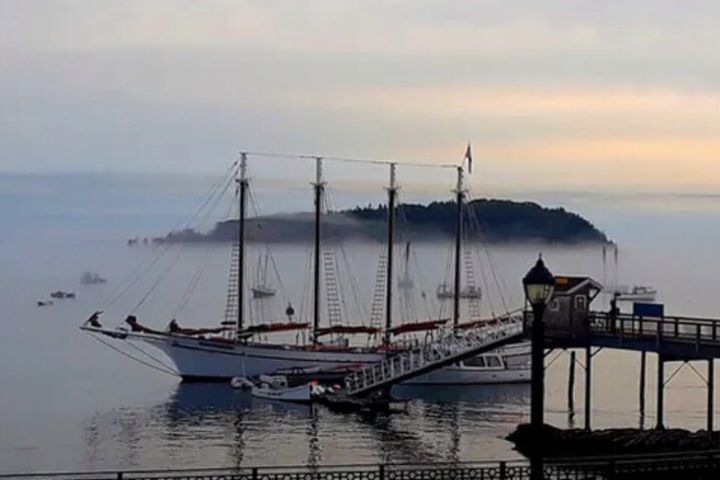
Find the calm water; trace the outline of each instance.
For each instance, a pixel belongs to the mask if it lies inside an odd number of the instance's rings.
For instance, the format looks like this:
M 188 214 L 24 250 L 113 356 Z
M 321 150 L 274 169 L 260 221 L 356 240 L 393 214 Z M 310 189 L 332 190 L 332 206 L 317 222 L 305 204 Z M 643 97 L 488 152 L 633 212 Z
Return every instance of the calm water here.
M 83 334 L 76 329 L 92 310 L 114 296 L 122 279 L 153 251 L 151 247 L 126 248 L 124 236 L 170 228 L 193 200 L 170 189 L 142 197 L 143 188 L 136 183 L 133 191 L 118 187 L 115 203 L 92 205 L 72 185 L 61 191 L 34 188 L 29 202 L 27 188 L 13 191 L 5 184 L 2 208 L 9 220 L 0 235 L 0 470 L 7 471 L 251 465 L 256 464 L 316 464 L 384 461 L 471 460 L 518 456 L 503 438 L 518 423 L 527 420 L 528 388 L 523 385 L 440 389 L 400 388 L 397 395 L 412 399 L 405 413 L 378 416 L 340 415 L 323 409 L 260 401 L 222 385 L 182 385 L 173 377 L 142 367 Z M 620 280 L 625 283 L 650 283 L 658 287 L 669 312 L 703 315 L 716 315 L 718 216 L 714 211 L 604 208 L 581 203 L 575 205 L 621 244 Z M 228 248 L 186 247 L 174 268 L 137 311 L 142 322 L 161 328 L 175 315 L 182 325 L 214 325 L 223 315 Z M 637 390 L 639 355 L 604 350 L 595 358 L 593 426 L 639 426 Z M 481 262 L 489 276 L 491 263 L 499 280 L 486 280 L 483 312 L 502 311 L 504 304 L 517 305 L 521 297 L 519 281 L 541 246 L 492 247 L 490 263 L 484 253 Z M 307 314 L 307 247 L 282 247 L 273 252 L 284 281 L 283 290 L 261 308 L 253 308 L 253 319 L 277 317 L 290 299 L 302 315 Z M 705 393 L 701 382 L 688 367 L 674 377 L 667 391 L 668 425 L 700 429 L 704 424 Z M 556 425 L 581 424 L 583 376 L 579 368 L 576 392 L 577 416 L 571 417 L 566 409 L 568 354 L 548 356 L 548 420 Z M 375 245 L 344 245 L 344 257 L 357 280 L 356 292 L 347 284 L 348 298 L 371 299 L 379 247 Z M 554 273 L 604 275 L 599 250 L 541 248 Z M 418 287 L 431 293 L 444 273 L 447 245 L 418 245 L 415 251 Z M 103 320 L 109 325 L 119 324 L 159 276 L 151 272 L 106 312 Z M 58 301 L 50 308 L 37 308 L 34 303 L 56 289 L 77 290 L 77 300 Z M 77 280 L 84 270 L 93 270 L 110 279 L 107 285 L 81 286 Z M 652 425 L 654 376 L 650 357 L 646 425 Z M 183 293 L 195 272 L 202 273 L 196 289 L 183 309 Z M 348 301 L 347 318 L 365 314 L 370 305 Z M 418 297 L 413 301 L 419 314 L 439 307 Z M 158 264 L 159 269 L 176 258 L 170 250 Z M 70 213 L 56 206 L 65 200 L 76 207 Z M 152 210 L 143 208 L 143 199 L 157 202 Z M 249 257 L 257 259 L 258 249 L 252 249 Z M 398 306 L 396 316 L 409 315 Z

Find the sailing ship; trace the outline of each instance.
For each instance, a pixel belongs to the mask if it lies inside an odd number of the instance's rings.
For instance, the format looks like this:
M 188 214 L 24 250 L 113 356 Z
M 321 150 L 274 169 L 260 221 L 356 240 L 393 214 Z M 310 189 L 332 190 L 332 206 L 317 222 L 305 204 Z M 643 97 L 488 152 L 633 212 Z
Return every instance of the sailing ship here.
M 238 376 L 250 377 L 269 374 L 281 369 L 314 367 L 333 368 L 364 365 L 377 362 L 405 347 L 393 340 L 394 336 L 415 332 L 432 332 L 441 328 L 472 329 L 476 322 L 460 323 L 459 294 L 454 295 L 452 326 L 445 326 L 449 319 L 432 320 L 403 325 L 392 325 L 394 222 L 398 186 L 396 180 L 396 163 L 390 163 L 390 181 L 388 187 L 388 220 L 385 273 L 385 327 L 362 325 L 321 324 L 321 275 L 323 270 L 322 225 L 325 187 L 322 158 L 315 158 L 313 267 L 312 322 L 295 321 L 291 305 L 287 311 L 287 321 L 248 325 L 245 290 L 246 248 L 246 217 L 249 183 L 246 153 L 242 153 L 237 178 L 239 206 L 237 239 L 233 244 L 226 317 L 220 328 L 198 329 L 183 329 L 176 325 L 165 332 L 140 325 L 134 316 L 128 316 L 127 323 L 130 328 L 111 329 L 101 326 L 98 311 L 80 328 L 89 333 L 102 335 L 137 345 L 143 343 L 156 347 L 171 359 L 177 374 L 185 381 L 227 381 Z M 494 355 L 483 361 L 482 375 L 472 378 L 472 372 L 480 368 L 480 359 L 474 364 L 468 362 L 435 372 L 429 383 L 452 383 L 457 376 L 456 370 L 462 370 L 462 383 L 483 383 L 487 378 L 487 370 L 498 366 L 491 358 L 502 358 Z M 310 342 L 301 344 L 262 342 L 259 337 L 282 332 L 304 332 L 310 329 Z M 363 334 L 376 339 L 382 334 L 382 341 L 366 346 L 352 346 L 346 341 L 321 341 L 325 335 L 341 339 L 345 336 Z M 456 197 L 458 204 L 458 221 L 462 220 L 462 205 L 464 201 L 463 166 L 458 166 Z M 456 246 L 455 292 L 459 292 L 460 276 L 461 229 L 459 225 Z M 507 376 L 506 381 L 526 381 L 528 368 L 526 361 L 524 374 L 518 367 L 514 375 Z M 444 382 L 442 375 L 446 369 L 451 375 Z M 529 351 L 526 345 L 520 347 L 527 358 Z
M 260 255 L 258 257 L 258 263 L 256 273 L 256 279 L 255 284 L 251 287 L 251 291 L 254 298 L 262 298 L 274 296 L 278 292 L 268 282 L 268 276 L 269 254 L 266 252 L 264 256 Z

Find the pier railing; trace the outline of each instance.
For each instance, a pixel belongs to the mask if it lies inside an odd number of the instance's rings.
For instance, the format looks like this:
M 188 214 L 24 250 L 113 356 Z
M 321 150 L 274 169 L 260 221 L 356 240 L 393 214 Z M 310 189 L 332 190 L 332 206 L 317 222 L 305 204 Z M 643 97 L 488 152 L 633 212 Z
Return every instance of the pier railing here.
M 664 343 L 678 343 L 693 347 L 699 352 L 703 347 L 709 347 L 716 348 L 720 347 L 720 319 L 711 319 L 673 316 L 657 317 L 644 317 L 625 314 L 614 315 L 603 312 L 591 312 L 590 317 L 590 329 L 594 337 L 600 336 L 613 337 L 621 344 L 625 340 L 643 340 L 653 342 L 659 347 Z
M 530 478 L 530 465 L 524 460 L 508 461 L 422 464 L 340 465 L 335 466 L 273 467 L 244 467 L 217 469 L 145 470 L 8 474 L 0 474 L 1 480 L 327 480 L 525 480 Z M 699 452 L 669 453 L 629 456 L 595 457 L 555 460 L 546 459 L 544 477 L 549 480 L 634 479 L 659 479 L 680 478 L 684 480 L 717 478 L 717 473 L 720 469 L 720 451 L 703 451 Z

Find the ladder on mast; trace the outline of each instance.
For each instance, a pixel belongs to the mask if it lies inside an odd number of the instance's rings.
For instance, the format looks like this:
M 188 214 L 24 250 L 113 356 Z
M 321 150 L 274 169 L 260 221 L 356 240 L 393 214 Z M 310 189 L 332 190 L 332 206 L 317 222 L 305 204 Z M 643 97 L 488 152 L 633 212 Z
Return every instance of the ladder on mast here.
M 370 321 L 370 325 L 375 328 L 382 329 L 385 309 L 386 285 L 387 259 L 387 254 L 384 250 L 379 256 L 376 280 L 371 309 Z
M 466 287 L 469 291 L 473 292 L 477 290 L 477 284 L 473 264 L 472 254 L 469 249 L 465 248 L 464 253 L 466 276 Z M 477 321 L 481 320 L 480 303 L 480 298 L 473 295 L 471 295 L 468 300 L 469 314 L 471 321 Z
M 223 324 L 222 325 L 226 327 L 235 326 L 234 330 L 236 329 L 237 323 L 239 303 L 238 268 L 239 246 L 238 242 L 233 242 L 230 255 L 230 266 L 228 274 L 229 275 L 227 287 L 226 305 Z M 235 338 L 234 335 L 230 338 Z
M 325 293 L 327 305 L 328 319 L 328 323 L 331 327 L 341 325 L 342 321 L 342 307 L 339 287 L 338 284 L 338 266 L 336 257 L 332 249 L 323 249 L 322 255 L 323 257 L 323 267 L 325 283 Z

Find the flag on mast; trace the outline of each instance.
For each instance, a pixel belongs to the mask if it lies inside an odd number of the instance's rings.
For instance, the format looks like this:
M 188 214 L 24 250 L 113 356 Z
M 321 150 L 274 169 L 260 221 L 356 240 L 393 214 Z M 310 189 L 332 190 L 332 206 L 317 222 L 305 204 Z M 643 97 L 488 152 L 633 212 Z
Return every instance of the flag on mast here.
M 472 143 L 468 142 L 465 154 L 464 159 L 468 161 L 468 173 L 472 173 L 472 157 L 471 144 Z

